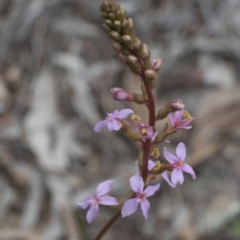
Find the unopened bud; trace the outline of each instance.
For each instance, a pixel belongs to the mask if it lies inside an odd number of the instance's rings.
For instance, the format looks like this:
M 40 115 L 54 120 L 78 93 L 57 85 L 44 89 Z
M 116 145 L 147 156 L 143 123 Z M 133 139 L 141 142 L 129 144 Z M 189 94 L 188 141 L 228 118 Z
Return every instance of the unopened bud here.
M 177 99 L 171 102 L 171 108 L 175 111 L 182 110 L 185 106 L 182 100 L 181 99 Z
M 104 23 L 110 27 L 112 26 L 112 21 L 108 19 L 107 19 L 103 22 L 106 22 Z
M 122 8 L 121 9 L 117 11 L 116 15 L 116 19 L 122 21 L 124 18 L 125 20 L 126 14 L 126 10 Z
M 146 59 L 150 57 L 150 53 L 147 45 L 145 44 L 143 44 L 142 47 L 142 51 L 143 55 L 142 56 L 141 55 L 142 59 Z
M 160 68 L 162 63 L 162 59 L 160 58 L 154 58 L 151 63 L 152 69 L 157 72 Z
M 115 31 L 111 31 L 110 34 L 115 40 L 120 40 L 120 34 L 119 33 Z
M 114 41 L 112 42 L 111 43 L 111 44 L 114 50 L 118 52 L 121 50 L 121 45 L 118 43 Z
M 139 50 L 142 44 L 142 42 L 137 38 L 135 38 L 133 42 L 134 49 Z
M 154 70 L 148 69 L 150 70 L 147 70 L 143 73 L 145 73 L 145 77 L 149 80 L 154 80 L 156 77 L 156 72 Z
M 132 32 L 130 31 L 132 31 L 134 26 L 133 25 L 133 20 L 131 19 L 126 20 L 128 19 L 124 19 L 122 22 L 122 26 L 125 34 L 128 34 Z
M 113 24 L 114 28 L 119 32 L 121 31 L 121 22 L 117 20 L 115 20 Z
M 108 14 L 109 20 L 110 18 L 113 22 L 115 19 L 115 14 L 111 12 L 111 13 Z
M 146 99 L 143 95 L 139 94 L 133 93 L 132 97 L 133 95 L 133 99 L 132 99 L 135 103 L 142 104 L 146 103 Z
M 122 39 L 125 44 L 128 44 L 132 42 L 132 39 L 130 35 L 124 35 L 123 34 Z
M 132 63 L 130 64 L 135 65 L 138 61 L 138 59 L 133 55 L 129 55 L 127 58 L 129 63 Z
M 126 126 L 123 126 L 120 130 L 126 137 L 134 141 L 141 141 L 141 137 L 139 133 L 132 129 Z
M 112 89 L 111 90 L 111 91 L 113 94 L 114 99 L 120 101 L 131 101 L 132 99 L 132 95 L 128 93 L 128 92 L 123 89 L 119 88 L 114 88 Z
M 134 26 L 134 22 L 132 18 L 128 18 L 128 22 L 130 30 L 133 30 Z

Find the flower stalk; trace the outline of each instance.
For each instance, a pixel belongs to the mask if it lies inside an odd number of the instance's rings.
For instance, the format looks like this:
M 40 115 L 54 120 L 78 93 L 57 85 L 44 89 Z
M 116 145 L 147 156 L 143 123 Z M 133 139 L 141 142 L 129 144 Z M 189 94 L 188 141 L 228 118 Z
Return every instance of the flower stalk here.
M 139 104 L 145 104 L 148 110 L 148 124 L 141 122 L 141 118 L 130 109 L 115 110 L 111 113 L 108 113 L 105 119 L 97 123 L 94 128 L 94 132 L 101 132 L 105 126 L 110 132 L 115 131 L 119 131 L 129 139 L 139 144 L 140 148 L 137 162 L 139 171 L 130 180 L 130 186 L 134 192 L 130 198 L 124 202 L 113 216 L 105 225 L 94 240 L 100 240 L 103 236 L 121 215 L 125 217 L 135 213 L 140 203 L 143 215 L 147 220 L 150 203 L 146 198 L 155 194 L 160 189 L 160 183 L 154 185 L 150 185 L 157 175 L 161 175 L 171 188 L 176 188 L 177 184 L 182 184 L 184 180 L 183 172 L 189 173 L 194 180 L 196 177 L 195 173 L 191 166 L 183 162 L 186 156 L 186 149 L 184 143 L 179 143 L 176 149 L 176 156 L 172 155 L 165 147 L 163 154 L 168 163 L 162 163 L 159 158 L 161 157 L 158 146 L 160 143 L 171 142 L 166 138 L 182 129 L 191 129 L 189 125 L 194 118 L 184 109 L 185 106 L 181 99 L 177 99 L 167 104 L 156 113 L 153 91 L 156 86 L 157 78 L 157 74 L 162 64 L 162 59 L 158 58 L 150 59 L 150 52 L 147 45 L 134 35 L 134 23 L 132 19 L 127 17 L 126 10 L 111 0 L 105 0 L 100 7 L 104 21 L 103 26 L 107 31 L 112 39 L 111 45 L 118 54 L 121 61 L 135 74 L 139 76 L 141 94 L 131 93 L 121 88 L 116 87 L 111 90 L 114 99 L 118 101 L 130 101 Z M 89 208 L 86 217 L 89 224 L 99 215 L 99 205 L 104 205 L 109 206 L 114 205 L 118 205 L 117 199 L 109 195 L 112 187 L 113 180 L 108 180 L 101 183 L 97 188 L 96 197 L 86 197 L 84 201 L 77 204 L 84 209 Z M 161 131 L 156 131 L 155 126 L 156 121 L 160 121 L 166 118 L 169 120 Z M 127 120 L 128 116 L 132 119 L 132 123 Z M 168 172 L 172 172 L 170 181 Z M 151 160 L 150 156 L 156 160 Z

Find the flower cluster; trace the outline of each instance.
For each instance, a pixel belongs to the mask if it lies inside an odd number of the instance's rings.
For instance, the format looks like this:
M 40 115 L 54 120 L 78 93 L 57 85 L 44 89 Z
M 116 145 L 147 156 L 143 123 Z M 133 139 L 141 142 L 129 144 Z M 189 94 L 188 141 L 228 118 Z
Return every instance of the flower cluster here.
M 130 178 L 130 185 L 132 189 L 135 193 L 135 198 L 128 199 L 123 205 L 121 211 L 123 217 L 128 216 L 136 212 L 136 211 L 140 202 L 141 209 L 144 217 L 147 219 L 150 206 L 150 202 L 145 198 L 152 196 L 158 191 L 160 187 L 160 183 L 155 185 L 151 185 L 145 186 L 144 180 L 138 171 L 134 176 Z M 168 176 L 167 170 L 163 171 L 161 175 L 165 181 L 169 184 L 170 187 L 175 188 L 178 184 L 182 184 L 184 180 L 183 172 L 189 173 L 193 179 L 197 179 L 195 173 L 191 166 L 183 162 L 185 161 L 186 155 L 186 149 L 184 143 L 180 142 L 176 148 L 176 156 L 171 153 L 165 148 L 163 153 L 165 158 L 169 163 L 172 171 L 170 180 Z M 89 209 L 86 217 L 89 224 L 98 216 L 99 212 L 99 205 L 105 205 L 107 206 L 118 205 L 116 198 L 108 195 L 112 187 L 113 180 L 108 180 L 98 185 L 96 192 L 96 197 L 92 197 L 88 196 L 83 202 L 77 203 L 82 209 L 86 209 L 90 205 Z M 148 162 L 148 169 L 150 173 L 157 165 L 156 162 L 149 159 Z
M 184 180 L 183 172 L 190 174 L 193 179 L 197 179 L 195 173 L 192 167 L 184 162 L 186 155 L 186 149 L 185 144 L 181 142 L 177 145 L 175 155 L 168 151 L 166 147 L 163 148 L 163 154 L 160 154 L 159 144 L 169 142 L 169 136 L 176 133 L 180 130 L 186 129 L 191 129 L 191 124 L 194 119 L 185 109 L 185 105 L 181 99 L 177 99 L 168 103 L 162 108 L 156 112 L 153 91 L 156 86 L 158 72 L 162 64 L 162 59 L 158 58 L 150 59 L 150 52 L 147 45 L 141 42 L 141 40 L 135 37 L 133 20 L 126 17 L 126 11 L 119 5 L 110 0 L 105 0 L 101 6 L 102 17 L 104 21 L 103 26 L 109 33 L 112 39 L 112 47 L 118 54 L 121 61 L 135 74 L 139 77 L 140 87 L 141 93 L 130 93 L 124 89 L 116 87 L 111 89 L 114 100 L 132 102 L 138 104 L 144 104 L 148 110 L 149 115 L 148 123 L 142 122 L 140 117 L 130 109 L 115 110 L 111 113 L 108 113 L 105 119 L 97 123 L 94 128 L 94 132 L 101 132 L 105 126 L 110 132 L 115 131 L 119 131 L 129 139 L 137 143 L 140 149 L 137 160 L 138 170 L 135 175 L 130 178 L 130 186 L 133 191 L 133 195 L 122 204 L 119 204 L 115 197 L 109 196 L 112 189 L 113 180 L 107 180 L 99 184 L 97 188 L 95 197 L 89 196 L 77 204 L 83 209 L 89 208 L 86 217 L 88 223 L 91 223 L 99 214 L 99 205 L 112 206 L 121 205 L 118 211 L 103 229 L 96 239 L 100 239 L 102 235 L 121 214 L 124 217 L 134 214 L 137 210 L 139 205 L 145 219 L 147 219 L 150 207 L 150 203 L 148 197 L 153 196 L 160 188 L 160 183 L 152 184 L 153 179 L 157 181 L 157 176 L 161 176 L 171 188 L 175 188 L 179 185 L 183 184 Z M 156 121 L 167 120 L 163 128 L 159 130 L 156 127 Z M 163 155 L 165 160 L 161 159 Z

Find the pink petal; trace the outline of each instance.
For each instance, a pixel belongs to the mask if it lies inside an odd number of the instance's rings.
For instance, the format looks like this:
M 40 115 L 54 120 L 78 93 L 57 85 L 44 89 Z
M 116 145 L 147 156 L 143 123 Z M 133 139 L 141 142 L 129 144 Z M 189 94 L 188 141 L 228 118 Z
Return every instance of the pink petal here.
M 164 155 L 164 156 L 169 163 L 174 164 L 177 160 L 178 159 L 165 148 L 167 147 L 164 147 L 164 153 L 163 151 Z
M 103 196 L 104 195 L 108 193 L 112 188 L 113 180 L 107 180 L 103 182 L 98 185 L 96 192 L 97 197 Z
M 130 199 L 126 201 L 123 205 L 122 209 L 121 210 L 122 217 L 130 216 L 132 214 L 136 212 L 137 208 L 139 203 L 137 198 L 132 198 L 134 199 Z
M 179 160 L 183 161 L 186 157 L 186 148 L 184 143 L 181 142 L 177 145 L 176 150 L 176 154 L 179 159 Z
M 81 207 L 82 209 L 86 209 L 91 203 L 92 201 L 91 200 L 95 199 L 92 197 L 86 197 L 88 198 L 84 198 L 86 199 L 82 202 L 77 203 L 77 205 Z
M 176 122 L 180 122 L 185 111 L 185 109 L 181 109 L 183 110 L 175 111 L 174 116 L 175 114 L 175 120 Z
M 103 120 L 99 122 L 95 125 L 94 130 L 96 132 L 100 132 L 104 126 L 105 126 L 109 123 L 108 122 L 107 120 Z
M 116 114 L 115 115 L 116 118 L 124 119 L 128 117 L 132 112 L 133 114 L 133 110 L 129 109 L 124 109 L 122 110 L 121 110 Z
M 183 164 L 182 169 L 182 171 L 189 173 L 191 175 L 193 179 L 196 179 L 196 177 L 195 173 L 193 169 L 190 165 L 186 164 Z
M 159 183 L 155 185 L 151 185 L 146 188 L 143 192 L 144 192 L 146 197 L 148 197 L 154 195 L 156 191 L 158 191 L 160 187 L 160 183 Z
M 172 172 L 171 176 L 171 180 L 174 185 L 180 184 L 181 185 L 183 183 L 184 179 L 183 174 L 181 169 L 175 168 Z
M 149 201 L 145 199 L 145 200 L 140 202 L 141 208 L 143 215 L 147 221 L 148 216 L 148 212 L 150 207 L 150 205 Z
M 156 165 L 156 163 L 154 161 L 150 160 L 148 162 L 148 169 L 149 171 L 153 169 Z
M 137 193 L 142 193 L 144 187 L 144 183 L 142 177 L 138 174 L 140 173 L 136 173 L 135 175 L 130 178 L 130 185 L 133 191 Z
M 114 119 L 112 121 L 108 122 L 107 126 L 109 131 L 118 131 L 121 127 L 122 125 L 118 120 Z
M 172 183 L 169 179 L 167 172 L 168 171 L 164 171 L 161 175 L 166 182 L 168 183 L 170 187 L 175 188 L 177 187 L 173 184 Z
M 119 205 L 119 204 L 116 199 L 115 197 L 107 196 L 104 196 L 100 197 L 100 199 L 99 204 L 104 205 L 110 206 L 115 205 Z
M 98 208 L 99 208 L 98 204 L 91 204 L 91 206 L 88 211 L 87 214 L 86 218 L 88 223 L 90 223 L 99 215 L 99 211 Z

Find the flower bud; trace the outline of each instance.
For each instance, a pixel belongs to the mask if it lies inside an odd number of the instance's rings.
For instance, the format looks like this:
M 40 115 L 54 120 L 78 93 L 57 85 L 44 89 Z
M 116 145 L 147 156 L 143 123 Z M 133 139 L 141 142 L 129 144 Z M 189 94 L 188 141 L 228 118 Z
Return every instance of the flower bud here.
M 111 31 L 110 34 L 115 40 L 120 40 L 120 34 L 119 33 L 115 31 Z
M 138 61 L 138 59 L 133 55 L 129 55 L 127 58 L 129 63 L 132 63 L 130 64 L 135 65 Z
M 107 19 L 103 22 L 106 22 L 104 23 L 110 27 L 112 26 L 112 21 L 109 19 Z
M 128 92 L 123 89 L 119 88 L 114 88 L 112 89 L 111 90 L 111 91 L 113 94 L 114 99 L 118 101 L 131 101 L 132 99 L 132 95 L 128 93 Z
M 121 50 L 121 45 L 118 43 L 114 41 L 112 41 L 111 44 L 114 50 L 118 52 Z
M 156 77 L 156 72 L 150 69 L 148 70 L 146 70 L 145 73 L 145 77 L 149 80 L 154 80 Z
M 114 21 L 115 19 L 115 14 L 113 13 L 109 13 L 108 16 L 110 19 Z
M 121 22 L 117 20 L 115 20 L 113 24 L 114 28 L 119 32 L 121 31 Z
M 152 69 L 157 72 L 160 68 L 162 63 L 162 59 L 160 58 L 154 58 L 151 63 Z
M 150 57 L 150 53 L 147 45 L 145 44 L 143 44 L 142 47 L 142 53 L 143 51 L 142 59 L 146 59 Z
M 182 100 L 181 99 L 177 99 L 171 102 L 171 108 L 175 111 L 182 110 L 185 106 Z
M 141 104 L 145 104 L 146 103 L 146 99 L 143 95 L 139 94 L 133 93 L 132 97 L 132 101 L 134 101 L 136 103 Z
M 133 42 L 134 49 L 139 50 L 142 44 L 142 42 L 137 38 L 135 38 Z
M 130 35 L 124 35 L 123 34 L 122 39 L 125 44 L 128 44 L 132 42 L 132 39 Z
M 135 131 L 135 130 L 123 125 L 123 126 L 120 130 L 126 137 L 134 141 L 141 141 L 141 137 L 138 132 Z
M 124 19 L 125 19 L 126 15 L 126 10 L 122 8 L 118 10 L 116 14 L 116 18 L 121 21 Z

